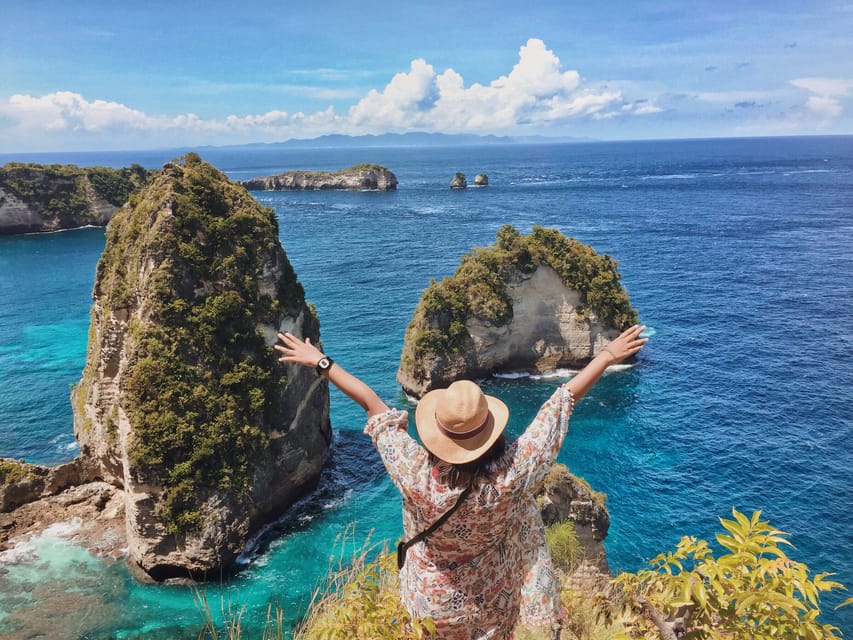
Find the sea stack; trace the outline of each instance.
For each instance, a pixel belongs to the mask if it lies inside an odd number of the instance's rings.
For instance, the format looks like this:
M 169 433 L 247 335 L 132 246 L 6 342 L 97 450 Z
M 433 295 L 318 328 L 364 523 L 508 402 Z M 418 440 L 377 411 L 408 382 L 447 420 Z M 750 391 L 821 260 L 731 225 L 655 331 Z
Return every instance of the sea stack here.
M 273 346 L 277 332 L 287 330 L 319 342 L 319 322 L 279 242 L 277 222 L 273 210 L 260 206 L 245 190 L 193 153 L 165 165 L 160 175 L 119 210 L 107 228 L 106 247 L 97 268 L 86 367 L 72 394 L 75 433 L 84 458 L 97 465 L 103 478 L 123 490 L 129 559 L 155 579 L 215 576 L 231 567 L 252 533 L 279 515 L 315 485 L 330 439 L 328 383 L 311 369 L 278 364 Z
M 467 188 L 467 181 L 464 173 L 457 172 L 454 176 L 450 184 L 450 189 L 463 189 Z
M 423 293 L 407 329 L 397 379 L 406 393 L 416 398 L 433 389 L 446 387 L 455 380 L 483 378 L 497 372 L 543 372 L 558 368 L 583 366 L 623 330 L 637 321 L 637 315 L 620 280 L 616 261 L 553 229 L 536 226 L 530 235 L 524 237 L 512 226 L 506 225 L 498 231 L 496 246 L 477 249 L 466 255 L 453 276 L 431 284 Z
M 480 173 L 475 176 L 474 182 L 474 186 L 479 187 L 484 187 L 489 185 L 489 179 L 487 175 Z

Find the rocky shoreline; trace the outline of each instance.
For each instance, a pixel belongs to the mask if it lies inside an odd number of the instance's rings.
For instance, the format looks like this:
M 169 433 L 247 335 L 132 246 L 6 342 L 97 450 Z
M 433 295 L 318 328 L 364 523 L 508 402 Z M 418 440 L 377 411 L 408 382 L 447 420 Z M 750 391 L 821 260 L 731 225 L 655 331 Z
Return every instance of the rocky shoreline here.
M 0 459 L 2 465 L 15 465 L 28 476 L 11 482 L 0 480 L 0 558 L 5 562 L 28 560 L 28 544 L 32 537 L 54 528 L 62 527 L 64 538 L 86 549 L 95 556 L 117 560 L 128 557 L 128 541 L 125 525 L 125 491 L 100 479 L 90 480 L 84 475 L 72 475 L 68 470 L 85 468 L 85 462 L 79 457 L 73 461 L 53 468 Z M 609 580 L 609 568 L 603 543 L 608 533 L 610 519 L 602 495 L 592 490 L 586 482 L 570 473 L 566 465 L 554 464 L 536 500 L 546 526 L 568 520 L 573 523 L 583 556 L 571 578 L 582 585 Z M 48 477 L 62 477 L 73 484 L 60 488 L 43 480 Z M 136 578 L 144 582 L 152 582 L 151 576 L 128 563 Z
M 0 468 L 3 472 L 0 484 L 0 554 L 13 550 L 31 537 L 56 524 L 80 521 L 72 539 L 96 555 L 118 559 L 126 554 L 127 540 L 124 521 L 124 497 L 121 489 L 99 478 L 96 469 L 79 456 L 70 462 L 52 467 L 0 459 Z

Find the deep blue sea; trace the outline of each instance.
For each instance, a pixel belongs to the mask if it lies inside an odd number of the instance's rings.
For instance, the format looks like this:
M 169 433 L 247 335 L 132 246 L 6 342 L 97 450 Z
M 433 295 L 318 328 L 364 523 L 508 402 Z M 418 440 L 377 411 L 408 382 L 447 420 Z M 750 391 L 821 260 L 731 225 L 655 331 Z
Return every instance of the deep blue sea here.
M 687 534 L 712 538 L 733 507 L 749 513 L 757 509 L 778 528 L 791 533 L 792 557 L 853 587 L 853 137 L 824 137 L 471 147 L 296 150 L 269 149 L 201 149 L 200 155 L 236 179 L 296 169 L 337 169 L 366 161 L 388 165 L 400 179 L 397 192 L 256 192 L 254 197 L 277 211 L 283 245 L 321 319 L 325 351 L 377 389 L 387 403 L 409 407 L 395 380 L 404 331 L 428 281 L 452 274 L 464 253 L 492 242 L 499 227 L 509 222 L 526 234 L 536 224 L 555 228 L 616 258 L 629 296 L 653 335 L 635 367 L 608 373 L 577 408 L 560 459 L 607 496 L 612 525 L 606 542 L 611 568 L 634 570 Z M 0 238 L 0 455 L 53 464 L 76 456 L 69 393 L 84 366 L 94 270 L 104 243 L 104 230 L 91 228 L 52 234 Z M 333 448 L 319 490 L 258 540 L 236 578 L 206 587 L 212 608 L 244 609 L 243 624 L 252 633 L 272 600 L 296 616 L 349 527 L 348 545 L 395 540 L 401 531 L 400 500 L 362 431 L 362 411 L 338 393 L 332 395 Z M 184 587 L 140 585 L 122 563 L 96 559 L 66 540 L 74 524 L 53 529 L 0 558 L 0 636 L 64 638 L 196 638 L 201 616 L 192 590 Z M 519 433 L 562 378 L 487 380 L 487 391 L 501 396 L 512 409 L 511 433 Z M 0 155 L 0 164 L 8 160 L 158 167 L 177 152 Z M 844 595 L 824 598 L 825 619 L 853 636 L 853 607 L 834 611 Z M 454 172 L 489 174 L 489 188 L 450 191 Z

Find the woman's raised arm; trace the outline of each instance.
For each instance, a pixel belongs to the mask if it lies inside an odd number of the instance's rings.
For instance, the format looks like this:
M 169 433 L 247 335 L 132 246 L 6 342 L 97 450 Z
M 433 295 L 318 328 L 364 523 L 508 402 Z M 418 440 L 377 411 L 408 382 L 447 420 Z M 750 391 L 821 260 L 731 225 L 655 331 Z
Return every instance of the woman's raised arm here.
M 339 364 L 333 363 L 323 372 L 333 384 L 365 410 L 369 417 L 387 411 L 388 407 L 368 385 L 342 368 Z M 283 354 L 278 360 L 282 362 L 292 362 L 308 367 L 315 368 L 325 356 L 307 337 L 304 341 L 289 333 L 279 333 L 278 337 L 281 343 L 275 345 L 275 349 Z
M 574 400 L 579 401 L 596 383 L 607 367 L 618 363 L 639 352 L 648 341 L 648 338 L 640 338 L 640 334 L 646 329 L 645 325 L 634 325 L 625 331 L 607 345 L 585 368 L 569 381 L 568 388 L 571 392 Z

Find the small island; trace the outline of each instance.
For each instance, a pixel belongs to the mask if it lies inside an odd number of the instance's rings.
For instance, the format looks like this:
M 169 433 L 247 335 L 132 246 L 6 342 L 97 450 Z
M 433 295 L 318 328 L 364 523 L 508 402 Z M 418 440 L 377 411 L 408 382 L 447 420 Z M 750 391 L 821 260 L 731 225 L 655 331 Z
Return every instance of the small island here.
M 105 226 L 132 193 L 142 188 L 158 172 L 147 170 L 137 164 L 120 169 L 104 167 L 81 167 L 71 165 L 24 163 L 10 162 L 0 168 L 0 235 L 56 231 L 87 226 Z
M 407 329 L 397 379 L 407 394 L 418 398 L 432 389 L 445 387 L 457 379 L 474 379 L 500 372 L 541 372 L 563 367 L 582 367 L 625 328 L 637 322 L 638 317 L 620 280 L 616 261 L 555 230 L 535 226 L 531 235 L 523 236 L 512 226 L 506 224 L 498 232 L 496 245 L 486 248 L 475 248 L 473 252 L 462 257 L 460 266 L 452 277 L 431 284 L 423 293 Z
M 240 185 L 251 191 L 314 190 L 362 190 L 395 191 L 399 182 L 393 172 L 381 165 L 369 163 L 361 163 L 348 168 L 333 172 L 321 171 L 296 171 L 241 181 Z

